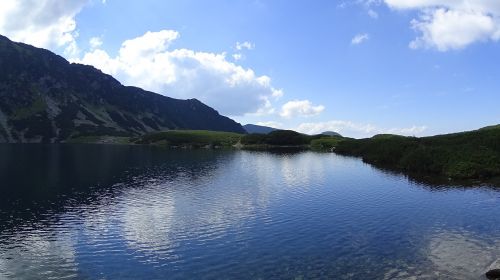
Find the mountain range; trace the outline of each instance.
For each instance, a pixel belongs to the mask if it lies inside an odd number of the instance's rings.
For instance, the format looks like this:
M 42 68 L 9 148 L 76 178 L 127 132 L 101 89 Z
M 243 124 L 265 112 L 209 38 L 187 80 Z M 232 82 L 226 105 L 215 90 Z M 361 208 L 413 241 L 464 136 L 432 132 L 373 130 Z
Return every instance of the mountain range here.
M 332 136 L 341 137 L 341 134 L 338 133 L 333 131 L 325 131 L 321 133 L 321 135 Z
M 257 125 L 251 124 L 247 124 L 242 127 L 246 130 L 247 133 L 254 133 L 267 134 L 269 133 L 277 130 L 278 129 L 266 126 Z
M 20 43 L 13 42 L 6 37 L 0 35 L 0 142 L 40 142 L 47 143 L 64 142 L 70 139 L 87 136 L 136 136 L 151 132 L 178 129 L 208 130 L 247 133 L 240 124 L 229 118 L 221 115 L 215 110 L 196 99 L 181 100 L 168 97 L 135 87 L 125 86 L 112 77 L 91 66 L 72 63 L 47 50 Z

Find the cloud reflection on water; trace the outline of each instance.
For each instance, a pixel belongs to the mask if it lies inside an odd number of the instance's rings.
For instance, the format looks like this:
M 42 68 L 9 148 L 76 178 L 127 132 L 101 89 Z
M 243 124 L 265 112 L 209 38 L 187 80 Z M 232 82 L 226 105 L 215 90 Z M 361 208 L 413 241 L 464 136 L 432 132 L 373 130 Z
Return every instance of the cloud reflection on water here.
M 160 277 L 177 270 L 196 272 L 200 275 L 221 276 L 216 272 L 253 267 L 256 276 L 285 274 L 320 275 L 325 272 L 346 276 L 365 271 L 384 273 L 387 279 L 475 277 L 500 255 L 499 236 L 490 235 L 496 227 L 463 229 L 459 224 L 427 224 L 428 218 L 441 222 L 454 218 L 470 222 L 473 216 L 455 217 L 452 212 L 426 217 L 430 212 L 419 214 L 407 202 L 417 199 L 436 209 L 448 209 L 438 203 L 458 203 L 463 199 L 459 194 L 431 194 L 427 189 L 414 188 L 402 177 L 384 175 L 355 159 L 348 159 L 331 154 L 246 152 L 194 153 L 192 158 L 184 151 L 180 153 L 165 152 L 164 158 L 152 158 L 148 155 L 144 169 L 134 165 L 128 176 L 122 176 L 123 167 L 105 179 L 113 185 L 83 190 L 75 198 L 66 197 L 54 206 L 55 210 L 39 214 L 30 219 L 22 218 L 11 227 L 3 226 L 0 231 L 0 275 L 9 273 L 15 278 L 37 274 L 58 278 L 98 277 L 124 275 L 128 277 L 150 275 L 154 270 Z M 468 192 L 467 204 L 452 204 L 465 214 L 483 209 L 486 204 L 490 212 L 498 208 L 490 192 Z M 379 250 L 388 250 L 398 255 L 384 256 Z M 409 255 L 400 257 L 399 245 Z M 356 271 L 352 269 L 357 263 L 366 266 Z M 277 256 L 282 264 L 268 263 Z M 405 231 L 404 225 L 413 227 Z M 398 240 L 383 239 L 389 236 Z

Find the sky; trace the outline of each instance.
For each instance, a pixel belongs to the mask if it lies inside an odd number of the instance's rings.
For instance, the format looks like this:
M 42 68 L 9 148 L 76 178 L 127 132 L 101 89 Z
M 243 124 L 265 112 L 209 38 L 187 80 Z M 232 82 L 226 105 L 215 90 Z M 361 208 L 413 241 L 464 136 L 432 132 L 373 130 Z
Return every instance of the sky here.
M 0 4 L 0 33 L 14 40 L 49 49 L 72 62 L 89 64 L 116 78 L 125 85 L 136 86 L 174 98 L 196 98 L 242 124 L 253 123 L 314 134 L 329 130 L 353 137 L 368 137 L 381 133 L 423 136 L 469 130 L 500 123 L 500 0 L 256 0 L 144 0 L 140 1 L 118 0 L 3 0 Z

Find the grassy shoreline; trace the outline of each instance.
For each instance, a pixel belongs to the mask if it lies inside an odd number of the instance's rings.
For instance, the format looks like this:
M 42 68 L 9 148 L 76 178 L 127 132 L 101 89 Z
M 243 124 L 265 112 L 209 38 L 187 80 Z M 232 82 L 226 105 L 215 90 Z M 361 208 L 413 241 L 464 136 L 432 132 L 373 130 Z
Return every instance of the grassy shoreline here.
M 296 149 L 334 152 L 342 155 L 360 157 L 363 161 L 383 169 L 390 169 L 408 174 L 439 176 L 455 180 L 482 180 L 500 177 L 500 126 L 492 126 L 474 131 L 418 138 L 395 135 L 377 135 L 371 138 L 355 139 L 338 136 L 315 135 L 311 136 L 288 130 L 279 130 L 266 134 L 239 134 L 235 133 L 197 130 L 174 130 L 147 134 L 139 137 L 112 137 L 108 136 L 94 137 L 84 137 L 73 139 L 67 143 L 123 144 L 130 145 L 153 145 L 171 148 L 199 148 L 216 149 L 220 148 L 258 150 Z
M 476 179 L 483 180 L 500 176 L 500 128 L 493 127 L 474 131 L 418 138 L 393 135 L 378 135 L 371 138 L 361 139 L 352 139 L 341 141 L 335 148 L 336 153 L 344 155 L 360 157 L 366 162 L 382 168 L 388 168 L 414 174 L 426 174 L 444 176 L 453 179 Z
M 268 134 L 241 134 L 226 132 L 195 130 L 173 130 L 147 134 L 140 137 L 130 138 L 130 144 L 156 145 L 174 148 L 232 148 L 254 150 L 289 149 L 305 149 L 328 150 L 328 148 L 324 148 L 325 143 L 338 142 L 340 138 L 336 137 L 321 135 L 310 136 L 293 131 L 285 130 L 280 130 L 274 131 Z

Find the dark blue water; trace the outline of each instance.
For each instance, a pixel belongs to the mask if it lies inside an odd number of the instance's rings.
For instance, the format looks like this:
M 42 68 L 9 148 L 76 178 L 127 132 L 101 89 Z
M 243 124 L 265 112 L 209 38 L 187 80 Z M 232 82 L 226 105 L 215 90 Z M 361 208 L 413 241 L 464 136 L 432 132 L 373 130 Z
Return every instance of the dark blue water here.
M 401 175 L 385 173 L 357 159 L 315 152 L 279 153 L 239 151 L 183 150 L 167 150 L 153 147 L 80 145 L 0 145 L 0 279 L 325 279 L 479 279 L 489 265 L 500 257 L 500 191 L 492 187 L 433 186 L 411 181 Z

